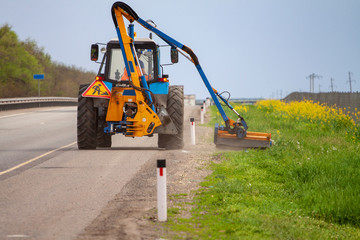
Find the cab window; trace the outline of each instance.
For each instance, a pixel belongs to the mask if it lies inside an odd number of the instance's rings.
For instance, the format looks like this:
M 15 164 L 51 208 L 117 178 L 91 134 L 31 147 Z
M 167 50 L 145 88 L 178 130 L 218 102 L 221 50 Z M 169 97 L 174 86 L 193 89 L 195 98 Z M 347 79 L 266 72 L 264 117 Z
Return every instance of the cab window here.
M 124 80 L 129 81 L 129 76 L 126 71 L 125 65 L 121 49 L 113 48 L 111 51 L 110 56 L 108 77 L 109 79 L 119 81 Z M 154 62 L 153 64 L 154 56 L 154 51 L 151 49 L 136 49 L 136 53 L 139 60 L 140 69 L 148 82 L 154 79 Z
M 137 49 L 137 55 L 139 59 L 140 65 L 142 72 L 148 82 L 154 79 L 154 51 L 151 49 Z

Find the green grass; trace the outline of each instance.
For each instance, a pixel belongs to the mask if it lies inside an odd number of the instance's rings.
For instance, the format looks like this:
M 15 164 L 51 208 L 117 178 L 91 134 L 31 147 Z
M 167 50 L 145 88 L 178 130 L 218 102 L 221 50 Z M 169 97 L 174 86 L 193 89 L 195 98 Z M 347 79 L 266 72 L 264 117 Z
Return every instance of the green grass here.
M 245 113 L 241 113 L 247 121 L 251 131 L 271 132 L 275 143 L 270 149 L 239 151 L 217 153 L 217 157 L 221 157 L 222 161 L 218 164 L 211 164 L 212 174 L 203 182 L 194 202 L 191 218 L 187 219 L 178 218 L 176 214 L 169 219 L 168 225 L 176 234 L 170 238 L 188 239 L 360 239 L 360 145 L 358 141 L 351 141 L 347 134 L 348 130 L 344 127 L 329 128 L 321 129 L 304 119 L 297 120 L 282 118 L 276 114 L 258 110 L 255 106 L 249 106 L 249 110 Z M 209 124 L 212 128 L 215 122 L 221 122 L 213 113 L 213 119 Z

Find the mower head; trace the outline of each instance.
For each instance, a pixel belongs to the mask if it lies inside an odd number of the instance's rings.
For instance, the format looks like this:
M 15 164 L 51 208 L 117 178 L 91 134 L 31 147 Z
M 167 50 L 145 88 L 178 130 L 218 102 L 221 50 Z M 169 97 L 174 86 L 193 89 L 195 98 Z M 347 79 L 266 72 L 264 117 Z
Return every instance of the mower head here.
M 239 128 L 232 132 L 227 131 L 224 126 L 220 126 L 216 122 L 215 126 L 214 137 L 214 142 L 217 148 L 225 149 L 238 150 L 242 150 L 254 148 L 257 149 L 264 149 L 269 148 L 272 144 L 271 137 L 271 133 L 251 132 L 247 131 L 243 128 Z

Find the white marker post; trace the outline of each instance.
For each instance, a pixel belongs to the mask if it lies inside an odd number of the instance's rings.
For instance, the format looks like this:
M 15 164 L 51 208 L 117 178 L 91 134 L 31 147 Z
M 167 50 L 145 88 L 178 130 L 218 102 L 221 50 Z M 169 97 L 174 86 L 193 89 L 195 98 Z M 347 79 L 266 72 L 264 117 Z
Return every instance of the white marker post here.
M 195 142 L 195 122 L 194 118 L 190 118 L 191 126 L 190 125 L 191 137 L 191 144 L 193 145 L 197 144 Z
M 202 124 L 204 124 L 204 110 L 202 106 L 201 109 L 200 122 Z
M 157 199 L 158 217 L 158 221 L 162 222 L 167 221 L 167 199 L 166 178 L 166 160 L 164 159 L 160 159 L 162 160 L 157 160 Z
M 203 103 L 204 115 L 206 112 L 206 102 L 204 100 Z
M 208 96 L 206 99 L 206 107 L 210 107 L 210 102 L 211 104 L 210 99 Z

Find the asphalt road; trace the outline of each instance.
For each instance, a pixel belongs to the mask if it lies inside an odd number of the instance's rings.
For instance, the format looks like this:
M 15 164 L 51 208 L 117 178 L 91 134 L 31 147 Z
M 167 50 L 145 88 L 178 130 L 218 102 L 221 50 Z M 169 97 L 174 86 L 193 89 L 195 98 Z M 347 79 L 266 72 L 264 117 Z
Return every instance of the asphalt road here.
M 157 137 L 150 138 L 146 137 L 131 139 L 118 135 L 113 138 L 113 148 L 85 151 L 78 151 L 76 143 L 76 107 L 64 107 L 60 108 L 34 109 L 0 112 L 0 239 L 72 239 L 95 219 L 99 214 L 104 206 L 134 177 L 144 163 L 154 158 L 164 150 L 157 149 Z

